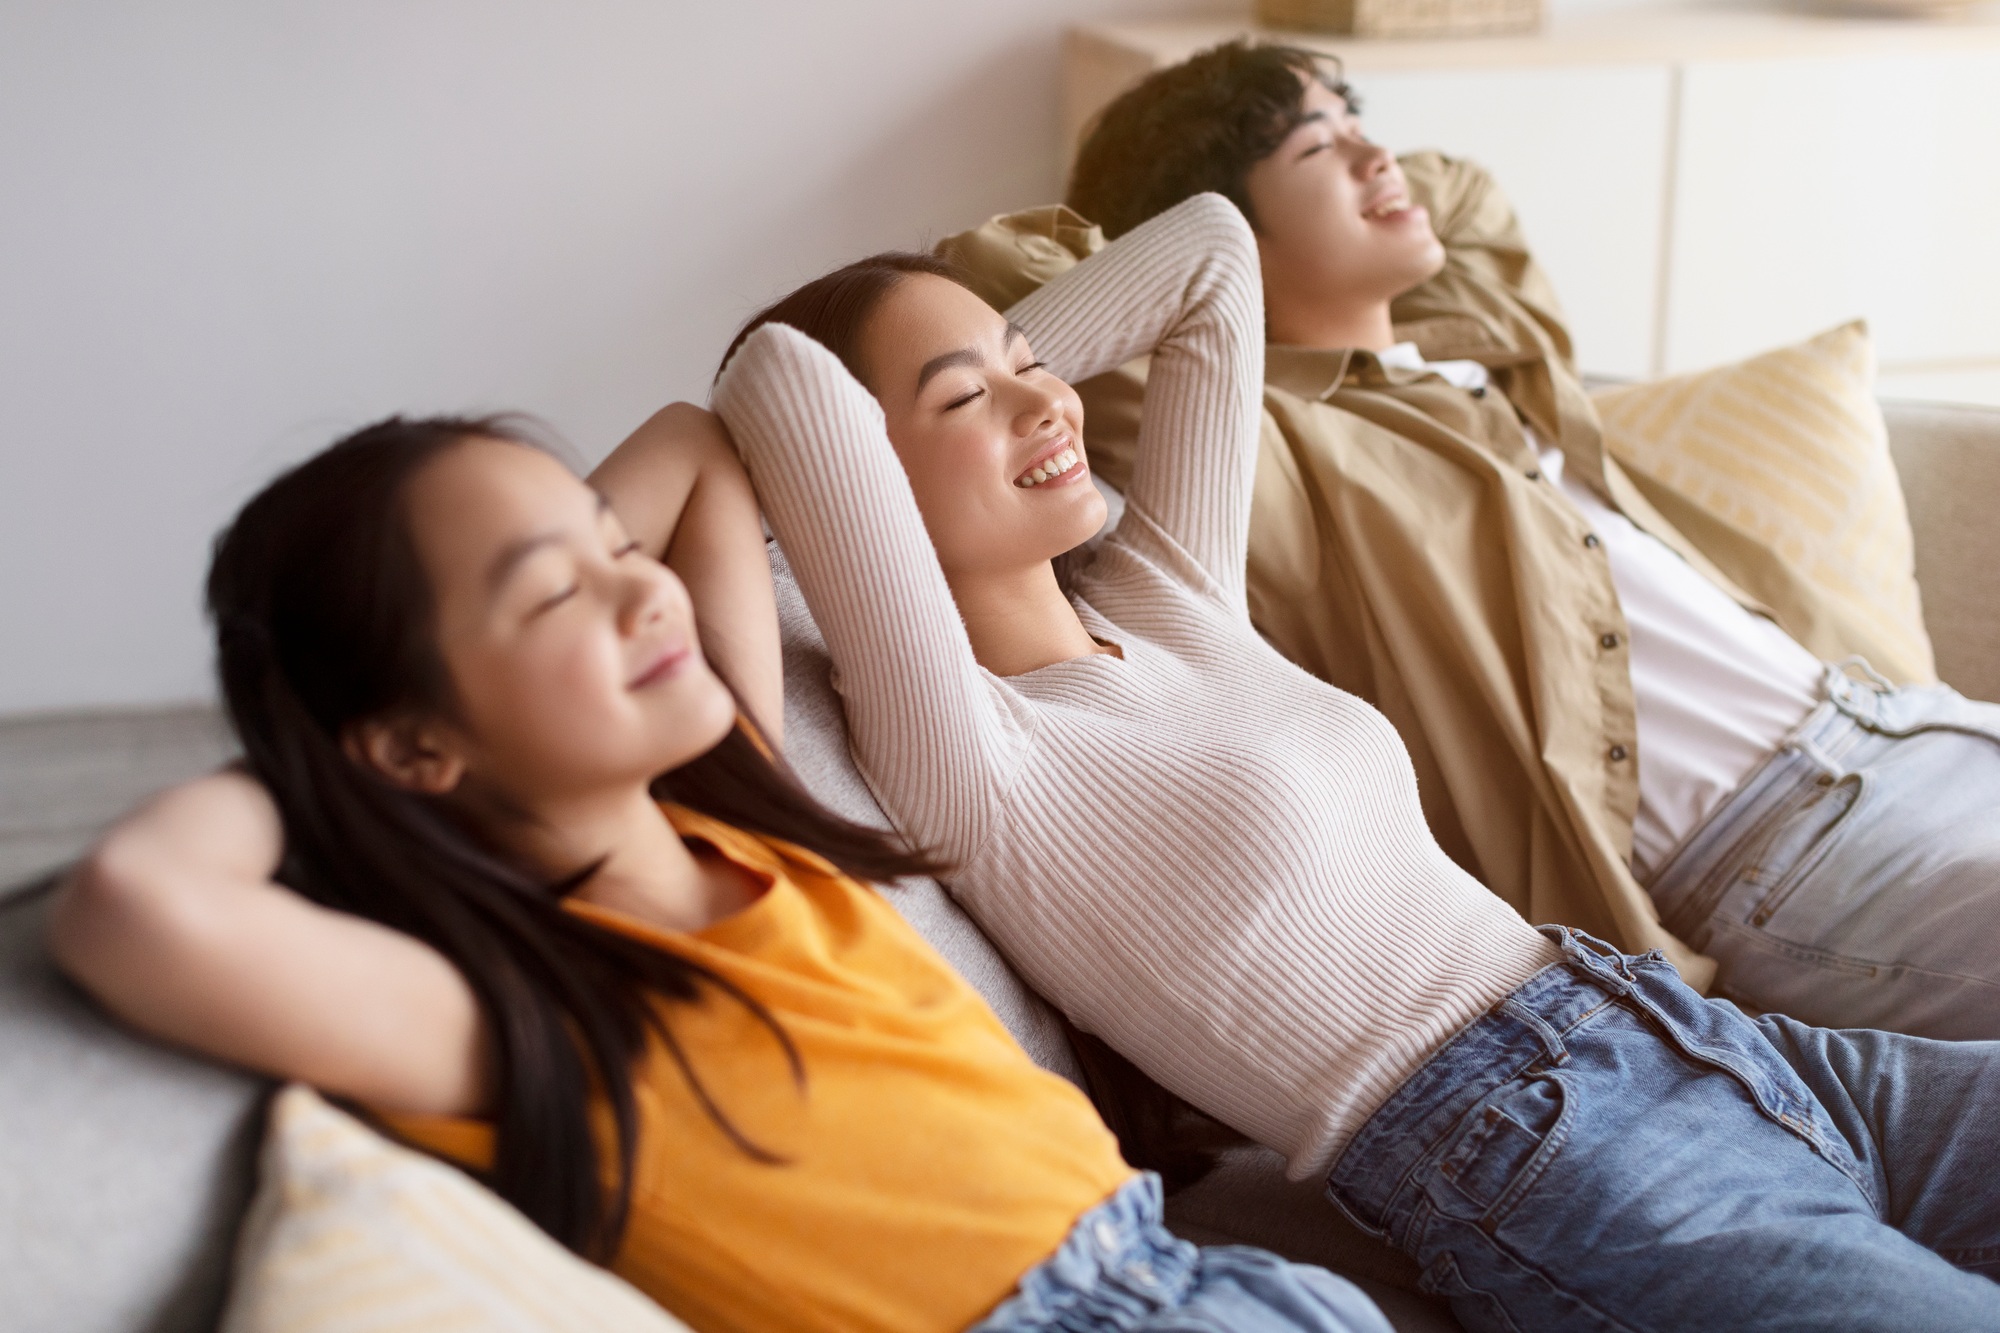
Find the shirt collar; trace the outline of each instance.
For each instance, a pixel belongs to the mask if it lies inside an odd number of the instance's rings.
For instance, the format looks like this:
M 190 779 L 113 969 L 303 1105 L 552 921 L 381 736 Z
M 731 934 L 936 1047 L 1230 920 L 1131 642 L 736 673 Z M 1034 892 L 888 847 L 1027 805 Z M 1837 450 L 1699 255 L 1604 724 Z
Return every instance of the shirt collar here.
M 1376 354 L 1382 367 L 1435 374 L 1459 389 L 1476 392 L 1487 388 L 1491 378 L 1485 366 L 1476 361 L 1463 359 L 1429 361 L 1423 356 L 1415 342 L 1406 341 L 1395 344 Z
M 1491 382 L 1486 366 L 1471 360 L 1426 361 L 1414 341 L 1394 344 L 1378 353 L 1359 349 L 1323 349 L 1271 343 L 1266 350 L 1266 377 L 1268 384 L 1305 398 L 1323 401 L 1345 385 L 1361 388 L 1406 385 L 1434 375 L 1467 392 L 1483 389 Z
M 1269 384 L 1307 399 L 1323 400 L 1336 391 L 1347 377 L 1350 361 L 1357 355 L 1352 349 L 1322 349 L 1271 343 L 1266 349 L 1266 379 Z

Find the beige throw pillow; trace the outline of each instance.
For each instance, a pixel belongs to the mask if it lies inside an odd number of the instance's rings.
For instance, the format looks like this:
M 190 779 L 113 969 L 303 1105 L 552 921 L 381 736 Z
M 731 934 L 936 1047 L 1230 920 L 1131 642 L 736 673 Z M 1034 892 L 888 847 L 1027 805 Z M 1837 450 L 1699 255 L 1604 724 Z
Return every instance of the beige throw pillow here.
M 235 1283 L 221 1333 L 383 1333 L 422 1330 L 504 1330 L 508 1333 L 589 1333 L 599 1329 L 637 1333 L 686 1333 L 686 1327 L 614 1275 L 574 1256 L 491 1192 L 449 1166 L 391 1142 L 299 1084 L 282 1089 L 272 1105 L 260 1164 L 261 1180 L 239 1242 Z
M 1915 580 L 1912 533 L 1874 388 L 1875 356 L 1865 324 L 1857 320 L 1799 344 L 1711 370 L 1594 394 L 1609 450 L 1661 512 L 1746 591 L 1763 601 L 1805 646 L 1829 661 L 1859 652 L 1886 675 L 1904 682 L 1932 682 L 1936 671 Z

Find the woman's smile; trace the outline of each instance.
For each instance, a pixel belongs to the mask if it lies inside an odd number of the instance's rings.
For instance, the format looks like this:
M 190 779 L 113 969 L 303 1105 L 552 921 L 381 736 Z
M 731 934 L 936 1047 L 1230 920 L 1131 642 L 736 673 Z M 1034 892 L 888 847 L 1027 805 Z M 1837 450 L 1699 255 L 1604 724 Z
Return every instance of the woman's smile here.
M 1018 488 L 1031 489 L 1068 483 L 1080 479 L 1087 472 L 1087 466 L 1071 434 L 1064 432 L 1039 450 L 1031 463 L 1012 483 Z

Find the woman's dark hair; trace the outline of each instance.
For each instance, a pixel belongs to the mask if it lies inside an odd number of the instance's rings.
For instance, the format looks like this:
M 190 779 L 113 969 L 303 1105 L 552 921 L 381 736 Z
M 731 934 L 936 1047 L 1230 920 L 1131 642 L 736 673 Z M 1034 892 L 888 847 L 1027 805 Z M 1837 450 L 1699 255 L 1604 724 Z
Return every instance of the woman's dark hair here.
M 828 348 L 857 380 L 868 383 L 859 356 L 859 343 L 868 319 L 882 299 L 911 274 L 935 275 L 966 287 L 964 276 L 952 263 L 935 255 L 891 250 L 858 260 L 801 286 L 749 318 L 732 340 L 717 369 L 717 378 L 746 338 L 764 323 L 779 323 L 793 327 Z
M 1115 238 L 1188 198 L 1204 192 L 1218 192 L 1233 201 L 1254 226 L 1257 220 L 1244 183 L 1251 168 L 1272 152 L 1304 120 L 1302 98 L 1309 82 L 1318 81 L 1359 110 L 1359 99 L 1342 78 L 1338 59 L 1300 48 L 1238 39 L 1202 52 L 1180 64 L 1152 74 L 1109 104 L 1099 115 L 1081 147 L 1071 175 L 1066 204 L 1101 227 L 1107 238 Z
M 473 438 L 536 444 L 519 418 L 390 418 L 351 434 L 266 486 L 218 539 L 207 584 L 223 693 L 250 772 L 269 789 L 283 817 L 286 850 L 278 878 L 312 900 L 401 930 L 439 949 L 470 982 L 493 1036 L 496 1143 L 488 1177 L 495 1190 L 561 1243 L 591 1258 L 608 1259 L 624 1232 L 639 1130 L 631 1071 L 652 1032 L 719 1126 L 747 1153 L 771 1160 L 731 1126 L 653 1005 L 658 997 L 689 1003 L 716 991 L 758 1014 L 803 1080 L 796 1052 L 764 1007 L 720 976 L 672 952 L 645 945 L 563 909 L 562 898 L 589 878 L 593 865 L 554 885 L 509 853 L 455 801 L 400 789 L 347 755 L 342 738 L 361 720 L 454 711 L 454 690 L 434 640 L 434 604 L 409 525 L 405 497 L 411 477 L 435 458 Z M 718 746 L 655 782 L 655 794 L 736 826 L 804 846 L 855 876 L 879 880 L 934 868 L 881 833 L 829 813 L 740 724 Z M 588 1109 L 594 1092 L 607 1100 L 616 1129 L 617 1186 L 607 1193 Z

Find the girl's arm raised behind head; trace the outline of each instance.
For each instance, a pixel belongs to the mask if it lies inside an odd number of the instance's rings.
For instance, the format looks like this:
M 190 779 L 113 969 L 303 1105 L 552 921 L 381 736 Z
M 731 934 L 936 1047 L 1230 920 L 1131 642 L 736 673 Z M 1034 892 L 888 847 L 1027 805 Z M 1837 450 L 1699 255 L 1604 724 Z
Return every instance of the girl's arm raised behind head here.
M 690 591 L 705 656 L 743 700 L 759 729 L 775 746 L 782 746 L 783 679 L 776 609 L 757 498 L 719 417 L 690 403 L 675 403 L 655 414 L 596 468 L 589 480 L 608 498 L 622 523 L 644 550 L 673 569 Z
M 387 1110 L 469 1116 L 487 1110 L 488 1059 L 481 1015 L 469 984 L 442 955 L 410 936 L 351 915 L 322 908 L 271 880 L 284 844 L 278 812 L 262 785 L 239 771 L 228 770 L 167 790 L 116 824 L 59 887 L 51 921 L 51 948 L 60 965 L 117 1016 L 157 1036 L 278 1077 L 299 1079 Z

